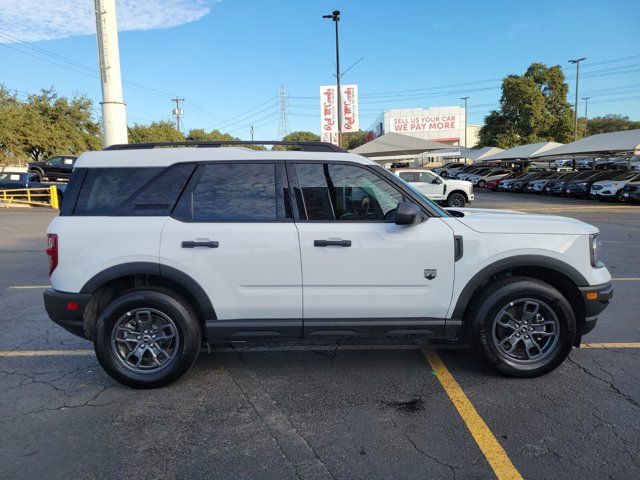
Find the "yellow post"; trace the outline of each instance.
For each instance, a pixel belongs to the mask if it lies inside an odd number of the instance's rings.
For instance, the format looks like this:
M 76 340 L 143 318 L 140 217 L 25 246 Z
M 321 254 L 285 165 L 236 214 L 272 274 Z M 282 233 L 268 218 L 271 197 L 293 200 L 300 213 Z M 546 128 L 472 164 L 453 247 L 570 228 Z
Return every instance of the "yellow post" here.
M 55 186 L 51 186 L 50 189 L 51 207 L 54 209 L 59 209 L 59 203 L 57 189 Z
M 30 203 L 31 201 L 31 194 L 30 189 L 26 189 L 27 197 L 27 202 Z

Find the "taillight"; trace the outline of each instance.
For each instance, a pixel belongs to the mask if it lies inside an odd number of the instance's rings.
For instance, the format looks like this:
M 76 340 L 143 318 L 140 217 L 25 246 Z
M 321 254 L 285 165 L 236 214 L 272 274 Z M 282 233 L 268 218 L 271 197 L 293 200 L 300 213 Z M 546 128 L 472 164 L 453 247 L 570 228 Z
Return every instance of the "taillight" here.
M 58 234 L 51 234 L 47 233 L 47 244 L 46 253 L 49 258 L 50 265 L 49 274 L 50 276 L 58 265 Z

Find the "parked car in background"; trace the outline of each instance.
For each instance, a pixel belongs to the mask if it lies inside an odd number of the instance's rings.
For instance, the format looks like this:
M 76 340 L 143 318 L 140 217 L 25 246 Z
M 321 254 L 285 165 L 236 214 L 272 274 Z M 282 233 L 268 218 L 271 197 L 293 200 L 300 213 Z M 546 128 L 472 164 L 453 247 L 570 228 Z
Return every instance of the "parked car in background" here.
M 479 174 L 490 171 L 492 169 L 489 167 L 480 167 L 473 170 L 471 170 L 467 172 L 462 172 L 455 175 L 456 179 L 468 181 L 471 176 Z
M 489 180 L 498 180 L 504 178 L 513 172 L 509 170 L 499 168 L 491 169 L 487 171 L 471 175 L 467 177 L 467 180 L 472 182 L 474 186 L 478 186 L 480 188 L 484 188 Z
M 552 165 L 552 168 L 557 170 L 557 169 L 565 167 L 573 168 L 573 159 L 558 159 L 557 161 L 556 159 Z
M 40 175 L 28 172 L 0 172 L 0 190 L 14 190 L 48 188 L 55 185 L 60 203 L 63 198 L 66 186 L 66 184 L 53 184 L 39 181 L 39 176 Z
M 499 191 L 504 191 L 508 190 L 510 183 L 518 179 L 523 177 L 528 174 L 522 172 L 518 172 L 510 175 L 504 178 L 498 182 L 498 186 L 497 189 Z
M 471 182 L 443 178 L 429 170 L 411 169 L 406 170 L 399 170 L 393 172 L 403 180 L 407 182 L 421 194 L 433 201 L 445 204 L 450 207 L 463 207 L 474 200 L 473 188 Z
M 565 183 L 563 194 L 567 196 L 576 197 L 583 197 L 589 195 L 591 187 L 596 181 L 607 180 L 619 175 L 619 172 L 612 171 L 600 172 L 593 170 L 591 170 L 587 176 L 579 178 L 572 179 Z
M 593 173 L 589 171 L 584 171 L 582 172 L 568 172 L 560 177 L 549 181 L 545 184 L 543 193 L 551 195 L 560 195 L 563 193 L 566 182 L 574 179 L 587 177 Z
M 628 171 L 609 179 L 598 181 L 592 184 L 590 192 L 590 197 L 602 200 L 613 199 L 618 199 L 619 201 L 623 201 L 623 188 L 629 183 L 636 181 L 640 181 L 640 172 L 634 171 Z
M 515 192 L 517 193 L 524 192 L 529 181 L 537 179 L 543 177 L 547 172 L 528 172 L 523 176 L 513 180 L 507 185 L 506 191 Z
M 592 170 L 593 168 L 594 160 L 589 158 L 587 159 L 581 159 L 576 161 L 576 169 L 579 170 Z
M 43 161 L 28 163 L 28 171 L 38 175 L 40 181 L 47 180 L 68 180 L 70 177 L 77 157 L 73 156 L 55 156 Z
M 525 191 L 528 193 L 542 193 L 546 184 L 550 181 L 561 177 L 564 174 L 560 172 L 551 171 L 544 175 L 539 178 L 529 181 L 526 186 Z
M 465 163 L 459 162 L 450 162 L 440 167 L 434 168 L 433 172 L 440 176 L 444 178 L 449 177 L 453 174 L 456 173 L 467 166 Z
M 640 203 L 640 181 L 635 182 L 631 182 L 624 186 L 622 190 L 622 200 L 626 202 L 629 201 L 629 202 Z

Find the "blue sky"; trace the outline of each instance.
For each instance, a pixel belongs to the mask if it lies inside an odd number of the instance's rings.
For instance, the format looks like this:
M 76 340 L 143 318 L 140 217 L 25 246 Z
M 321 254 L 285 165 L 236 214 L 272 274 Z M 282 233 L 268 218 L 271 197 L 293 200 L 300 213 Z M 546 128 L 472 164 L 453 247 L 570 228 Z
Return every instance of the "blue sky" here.
M 509 73 L 522 74 L 532 61 L 561 65 L 569 77 L 571 103 L 576 69 L 567 62 L 569 58 L 588 57 L 581 67 L 580 96 L 590 96 L 589 116 L 618 113 L 640 121 L 640 35 L 636 26 L 640 13 L 640 1 L 542 0 L 531 2 L 498 1 L 369 1 L 149 0 L 117 0 L 121 60 L 129 124 L 171 118 L 171 96 L 186 97 L 184 123 L 187 128 L 217 128 L 248 139 L 250 126 L 255 124 L 256 138 L 275 139 L 279 117 L 276 97 L 281 82 L 289 95 L 288 129 L 319 131 L 318 86 L 334 82 L 334 32 L 332 22 L 321 17 L 335 9 L 341 10 L 341 64 L 344 70 L 361 57 L 365 58 L 344 76 L 343 82 L 360 84 L 361 126 L 367 128 L 381 110 L 391 108 L 460 105 L 462 96 L 469 95 L 470 123 L 478 123 L 498 103 L 500 79 Z M 100 86 L 97 74 L 97 52 L 92 0 L 1 0 L 0 5 L 0 81 L 23 96 L 42 87 L 54 86 L 60 94 L 84 93 L 94 100 L 99 114 Z M 580 115 L 584 115 L 584 104 L 581 100 Z

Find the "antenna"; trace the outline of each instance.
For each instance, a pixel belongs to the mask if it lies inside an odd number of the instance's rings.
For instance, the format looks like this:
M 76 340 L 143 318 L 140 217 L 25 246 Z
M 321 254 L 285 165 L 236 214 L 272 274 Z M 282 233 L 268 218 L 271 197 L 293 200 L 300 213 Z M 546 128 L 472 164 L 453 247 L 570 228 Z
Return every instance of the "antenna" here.
M 278 140 L 282 140 L 286 137 L 288 133 L 287 112 L 289 108 L 289 100 L 285 88 L 284 84 L 281 83 L 278 96 L 279 100 L 280 115 L 278 131 Z

